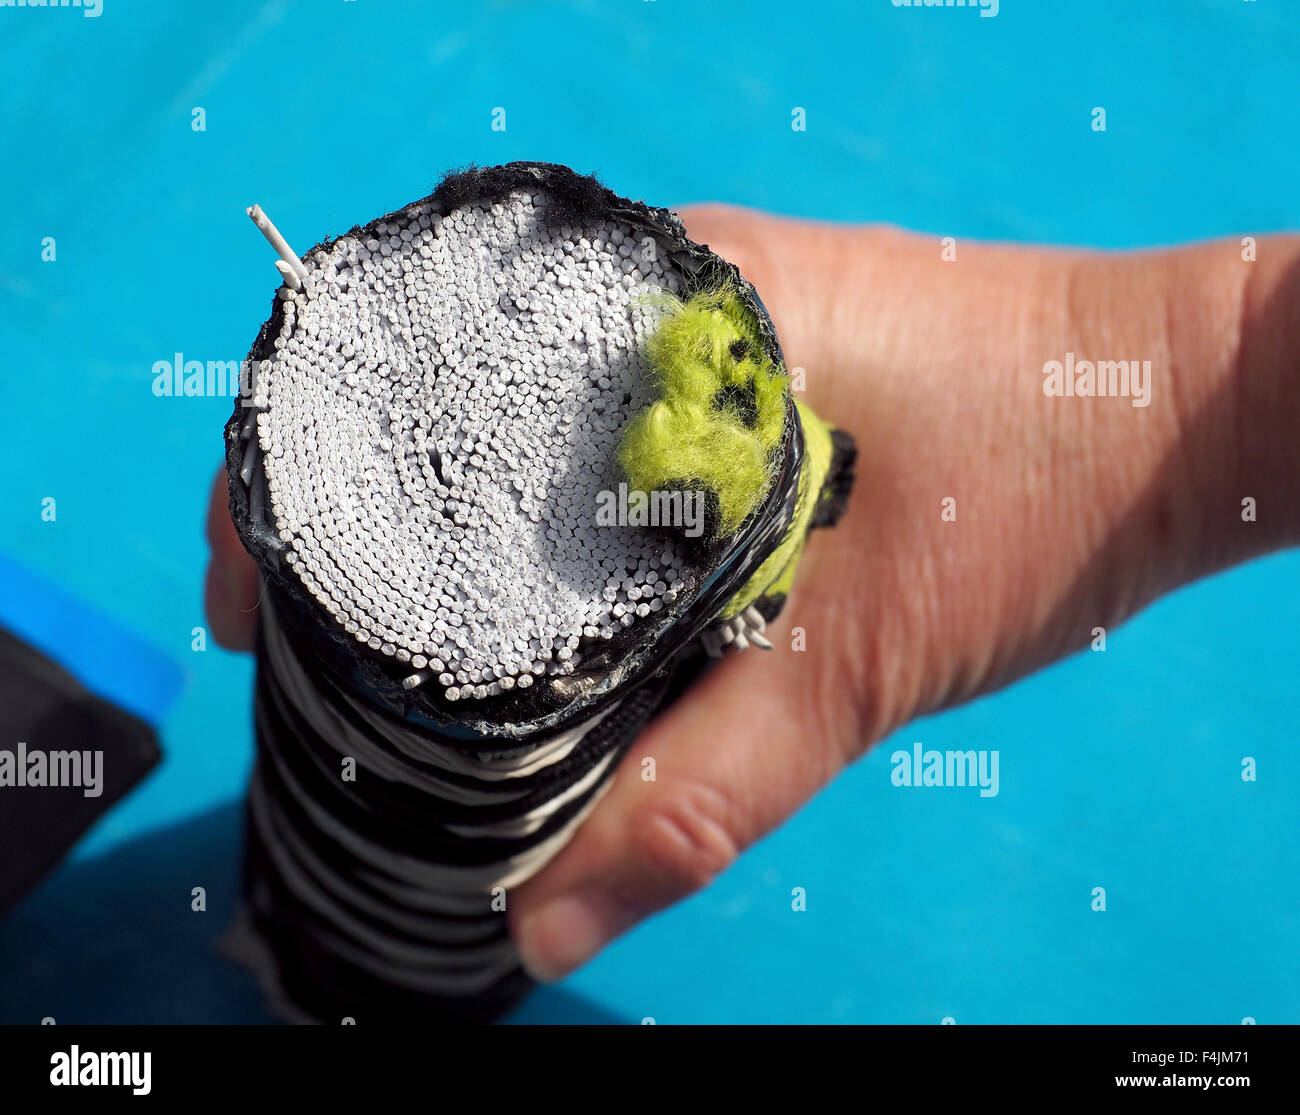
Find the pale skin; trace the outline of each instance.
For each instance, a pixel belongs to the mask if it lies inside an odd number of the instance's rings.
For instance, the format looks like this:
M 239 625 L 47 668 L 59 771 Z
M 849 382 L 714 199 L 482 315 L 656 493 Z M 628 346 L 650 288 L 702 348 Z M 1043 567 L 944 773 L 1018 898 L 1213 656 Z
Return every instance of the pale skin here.
M 767 632 L 777 649 L 732 654 L 641 734 L 608 793 L 572 841 L 540 874 L 509 895 L 510 923 L 527 969 L 544 981 L 563 977 L 640 920 L 709 883 L 741 850 L 782 822 L 846 765 L 907 721 L 997 688 L 1092 642 L 1095 627 L 1109 631 L 1154 598 L 1199 577 L 1300 540 L 1300 237 L 1261 237 L 1255 262 L 1245 262 L 1239 238 L 1167 251 L 1115 254 L 958 242 L 955 260 L 944 261 L 939 240 L 884 227 L 827 226 L 711 204 L 680 210 L 691 236 L 736 263 L 763 295 L 792 366 L 805 368 L 805 400 L 859 443 L 858 483 L 839 527 L 813 534 L 786 609 Z M 205 593 L 212 632 L 229 649 L 252 648 L 258 575 L 230 526 L 224 469 L 214 483 L 208 530 L 213 552 Z M 1151 360 L 1151 405 L 1135 408 L 1126 398 L 1051 398 L 1043 393 L 1043 364 L 1072 352 L 1081 360 Z M 655 759 L 655 781 L 640 778 L 643 757 Z M 792 650 L 793 627 L 803 628 L 804 651 Z M 1254 522 L 1242 515 L 1245 499 L 1254 500 Z

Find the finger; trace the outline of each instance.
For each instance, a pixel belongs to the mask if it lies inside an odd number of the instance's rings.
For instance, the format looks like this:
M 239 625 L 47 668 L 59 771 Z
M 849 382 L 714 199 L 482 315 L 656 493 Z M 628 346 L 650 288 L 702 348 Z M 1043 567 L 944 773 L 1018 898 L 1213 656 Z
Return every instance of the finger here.
M 551 982 L 582 964 L 609 941 L 650 914 L 703 887 L 732 862 L 740 850 L 776 826 L 836 773 L 845 751 L 811 710 L 824 706 L 824 681 L 811 654 L 791 652 L 788 631 L 780 622 L 768 630 L 779 651 L 731 654 L 643 734 L 624 760 L 610 790 L 568 846 L 545 870 L 510 896 L 511 926 L 525 967 L 535 978 Z
M 229 513 L 227 470 L 221 466 L 214 480 L 207 516 L 207 532 L 211 553 L 205 581 L 205 606 L 211 631 L 217 642 L 228 649 L 245 651 L 253 648 L 256 617 L 255 609 L 259 598 L 259 575 L 256 566 L 240 542 Z

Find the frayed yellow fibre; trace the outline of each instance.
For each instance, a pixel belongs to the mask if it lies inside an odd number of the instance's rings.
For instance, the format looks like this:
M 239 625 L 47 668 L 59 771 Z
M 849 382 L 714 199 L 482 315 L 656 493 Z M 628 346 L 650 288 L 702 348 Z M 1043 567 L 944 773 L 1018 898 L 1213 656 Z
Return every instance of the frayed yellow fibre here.
M 719 513 L 716 538 L 726 538 L 735 532 L 761 503 L 771 484 L 775 452 L 782 440 L 788 396 L 787 376 L 766 356 L 756 322 L 734 289 L 728 287 L 694 296 L 684 303 L 670 299 L 669 310 L 647 343 L 647 353 L 662 388 L 663 396 L 634 419 L 625 433 L 618 455 L 632 488 L 641 492 L 706 489 L 716 494 Z
M 804 404 L 796 403 L 804 438 L 805 454 L 800 474 L 796 507 L 792 521 L 781 542 L 736 594 L 728 602 L 721 614 L 724 619 L 732 618 L 763 596 L 783 596 L 788 594 L 792 586 L 797 565 L 807 539 L 810 524 L 830 468 L 834 452 L 830 426 Z

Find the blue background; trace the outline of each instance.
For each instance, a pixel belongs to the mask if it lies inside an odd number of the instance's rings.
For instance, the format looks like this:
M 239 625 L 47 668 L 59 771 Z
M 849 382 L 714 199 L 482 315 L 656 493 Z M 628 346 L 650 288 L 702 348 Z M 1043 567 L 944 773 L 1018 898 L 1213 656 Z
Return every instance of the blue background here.
M 996 19 L 971 10 L 898 10 L 887 0 L 802 5 L 645 0 L 441 4 L 366 0 L 105 3 L 100 19 L 67 10 L 1 9 L 0 350 L 11 389 L 0 446 L 0 618 L 60 653 L 91 686 L 117 688 L 161 725 L 164 762 L 0 928 L 0 1021 L 246 1021 L 264 1018 L 256 988 L 212 950 L 236 900 L 238 801 L 249 767 L 249 659 L 190 645 L 202 616 L 203 516 L 229 401 L 154 397 L 155 360 L 244 358 L 279 280 L 243 207 L 260 201 L 293 243 L 304 246 L 426 194 L 448 166 L 538 157 L 596 171 L 619 192 L 663 205 L 714 199 L 841 221 L 887 221 L 946 235 L 1129 248 L 1300 227 L 1300 146 L 1293 138 L 1300 12 L 1282 0 L 1059 4 L 1005 0 Z M 685 1022 L 1187 1022 L 1300 1022 L 1295 946 L 1300 917 L 1295 835 L 1300 816 L 1296 654 L 1298 553 L 1246 565 L 1169 597 L 1111 635 L 1106 654 L 1084 653 L 971 707 L 912 725 L 869 755 L 707 890 L 630 934 L 562 986 L 534 995 L 515 1019 Z M 1001 795 L 893 789 L 887 755 L 917 739 L 928 747 L 999 749 Z M 208 914 L 190 913 L 189 890 L 208 887 Z M 1092 887 L 1107 888 L 1108 911 L 1090 911 Z M 1240 780 L 1244 755 L 1257 758 L 1258 782 Z M 41 262 L 42 238 L 57 238 L 57 263 Z M 1090 128 L 1095 105 L 1109 112 L 1105 135 Z M 57 498 L 57 522 L 42 522 L 41 499 Z M 807 110 L 807 132 L 790 129 L 792 107 Z M 793 887 L 807 889 L 807 911 L 791 911 Z M 495 107 L 507 109 L 507 131 L 490 130 Z M 206 109 L 206 132 L 191 130 L 193 107 Z

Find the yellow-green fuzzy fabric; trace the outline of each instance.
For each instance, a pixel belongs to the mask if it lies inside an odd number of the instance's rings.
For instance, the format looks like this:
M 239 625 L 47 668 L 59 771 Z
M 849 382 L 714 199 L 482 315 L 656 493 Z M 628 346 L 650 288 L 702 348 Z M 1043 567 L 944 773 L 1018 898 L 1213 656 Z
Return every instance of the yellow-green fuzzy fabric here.
M 661 385 L 662 395 L 631 422 L 620 446 L 619 457 L 632 489 L 646 492 L 704 488 L 716 494 L 720 518 L 714 535 L 718 540 L 731 536 L 761 503 L 772 481 L 774 457 L 782 438 L 788 394 L 786 375 L 766 354 L 754 317 L 733 288 L 696 294 L 684 303 L 665 295 L 670 309 L 647 343 L 647 354 Z
M 662 396 L 631 422 L 620 447 L 620 459 L 632 489 L 647 492 L 701 486 L 716 493 L 720 516 L 715 539 L 730 537 L 761 504 L 772 482 L 776 453 L 782 440 L 789 389 L 786 374 L 766 354 L 754 318 L 734 289 L 726 287 L 694 296 L 685 302 L 663 295 L 669 310 L 647 343 L 647 355 L 661 384 Z M 805 444 L 794 517 L 781 542 L 723 609 L 721 619 L 732 618 L 763 596 L 788 594 L 833 457 L 832 429 L 806 405 L 796 402 Z
M 722 619 L 732 618 L 762 596 L 788 594 L 808 535 L 811 520 L 832 462 L 833 450 L 830 426 L 822 420 L 806 405 L 796 402 L 805 440 L 805 455 L 799 478 L 796 508 L 791 524 L 781 542 L 739 591 L 728 602 L 721 614 Z

